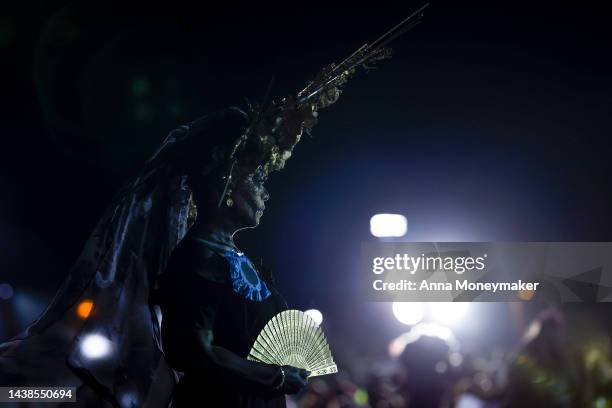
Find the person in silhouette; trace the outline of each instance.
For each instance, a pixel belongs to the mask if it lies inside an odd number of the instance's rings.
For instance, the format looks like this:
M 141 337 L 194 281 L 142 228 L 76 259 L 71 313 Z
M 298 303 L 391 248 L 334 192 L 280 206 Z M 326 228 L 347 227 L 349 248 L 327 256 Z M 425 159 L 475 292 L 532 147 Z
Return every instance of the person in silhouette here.
M 240 160 L 229 167 L 222 160 L 216 167 L 202 161 L 195 155 L 193 163 L 188 156 L 184 164 L 193 202 L 197 210 L 196 220 L 170 257 L 166 270 L 159 277 L 160 306 L 162 313 L 162 340 L 166 359 L 174 369 L 183 373 L 175 392 L 173 406 L 192 406 L 199 401 L 206 402 L 218 401 L 220 407 L 285 407 L 285 394 L 294 394 L 306 385 L 309 372 L 292 366 L 280 367 L 247 360 L 247 356 L 259 333 L 273 316 L 287 309 L 287 304 L 279 292 L 271 273 L 260 264 L 253 263 L 235 244 L 234 237 L 238 231 L 256 227 L 262 217 L 269 195 L 264 186 L 267 176 L 260 163 L 245 160 L 243 165 Z M 248 126 L 248 116 L 236 109 L 228 109 L 211 122 L 218 133 L 232 132 L 236 125 Z M 226 158 L 238 133 L 222 138 L 211 147 L 219 157 Z M 300 133 L 299 116 L 297 125 L 291 131 Z

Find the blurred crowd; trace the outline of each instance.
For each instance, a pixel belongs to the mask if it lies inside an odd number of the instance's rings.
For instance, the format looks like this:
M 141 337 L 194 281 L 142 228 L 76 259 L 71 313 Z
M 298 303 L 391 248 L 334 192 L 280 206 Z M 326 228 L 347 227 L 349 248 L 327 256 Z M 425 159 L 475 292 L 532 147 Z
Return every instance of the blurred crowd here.
M 337 408 L 352 407 L 397 408 L 413 407 L 424 408 L 462 408 L 543 407 L 612 408 L 612 350 L 609 336 L 570 339 L 565 317 L 558 310 L 550 309 L 542 312 L 528 325 L 519 343 L 510 350 L 497 349 L 489 353 L 464 353 L 454 340 L 442 331 L 412 329 L 412 334 L 401 339 L 399 351 L 397 342 L 390 348 L 391 358 L 383 370 L 372 366 L 363 381 L 354 381 L 346 371 L 336 375 L 312 378 L 307 390 L 288 401 L 288 406 L 304 408 Z

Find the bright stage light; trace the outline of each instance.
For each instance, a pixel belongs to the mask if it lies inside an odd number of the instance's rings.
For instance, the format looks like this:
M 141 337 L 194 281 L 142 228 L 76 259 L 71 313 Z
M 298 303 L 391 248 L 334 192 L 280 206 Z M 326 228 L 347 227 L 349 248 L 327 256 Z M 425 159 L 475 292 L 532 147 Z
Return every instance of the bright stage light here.
M 436 323 L 430 323 L 420 323 L 413 326 L 405 333 L 402 334 L 389 343 L 388 350 L 390 356 L 395 358 L 399 357 L 407 345 L 417 341 L 423 336 L 439 338 L 447 344 L 450 350 L 454 352 L 460 348 L 460 345 L 452 330 L 449 328 Z
M 103 357 L 109 354 L 111 350 L 111 341 L 104 336 L 97 334 L 86 335 L 81 345 L 81 351 L 86 358 L 93 359 L 98 359 Z
M 319 325 L 321 324 L 323 320 L 323 316 L 321 312 L 319 310 L 315 309 L 311 309 L 304 312 L 310 317 Z
M 408 325 L 414 325 L 420 322 L 423 318 L 425 310 L 423 303 L 419 302 L 394 302 L 392 307 L 394 316 L 402 323 Z
M 428 308 L 432 318 L 436 321 L 445 324 L 452 324 L 461 321 L 467 312 L 470 304 L 465 302 L 433 302 L 428 304 Z
M 474 396 L 470 394 L 462 394 L 458 399 L 456 407 L 459 408 L 483 408 L 485 405 L 481 400 Z
M 407 231 L 407 220 L 403 215 L 397 214 L 375 214 L 370 221 L 370 230 L 373 236 L 380 237 L 400 237 L 405 235 Z

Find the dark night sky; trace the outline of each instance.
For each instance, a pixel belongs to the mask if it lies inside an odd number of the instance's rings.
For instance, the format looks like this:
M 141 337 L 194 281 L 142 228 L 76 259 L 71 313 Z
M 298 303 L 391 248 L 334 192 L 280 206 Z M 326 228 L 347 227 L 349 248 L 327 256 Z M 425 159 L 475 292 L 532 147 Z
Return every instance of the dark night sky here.
M 285 295 L 298 307 L 333 305 L 338 314 L 351 305 L 360 241 L 369 239 L 368 218 L 376 212 L 399 212 L 408 216 L 410 240 L 611 241 L 609 137 L 612 133 L 612 64 L 610 60 L 610 14 L 594 4 L 547 2 L 434 2 L 420 26 L 395 42 L 395 56 L 375 72 L 354 78 L 337 104 L 321 113 L 321 122 L 314 130 L 315 138 L 300 144 L 285 170 L 270 180 L 271 200 L 260 227 L 239 237 L 239 242 L 251 253 L 263 256 L 277 272 Z M 218 108 L 262 97 L 269 78 L 276 76 L 275 95 L 282 96 L 302 88 L 321 66 L 341 59 L 403 18 L 421 2 L 386 5 L 376 1 L 363 4 L 287 2 L 283 5 L 245 6 L 231 2 L 224 8 L 123 9 L 83 10 L 76 7 L 36 6 L 0 16 L 0 48 L 3 54 L 3 145 L 0 158 L 0 279 L 20 288 L 53 292 L 68 270 L 105 206 L 124 179 L 132 174 L 173 127 Z M 351 301 L 336 298 L 342 285 Z

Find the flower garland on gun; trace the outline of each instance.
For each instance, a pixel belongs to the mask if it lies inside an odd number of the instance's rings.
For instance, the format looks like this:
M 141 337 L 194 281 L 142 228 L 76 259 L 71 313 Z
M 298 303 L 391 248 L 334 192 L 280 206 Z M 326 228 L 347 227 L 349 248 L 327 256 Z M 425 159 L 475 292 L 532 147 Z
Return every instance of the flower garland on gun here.
M 341 62 L 337 64 L 333 63 L 323 68 L 313 80 L 295 96 L 291 95 L 277 101 L 268 101 L 271 85 L 269 86 L 263 103 L 259 106 L 247 102 L 250 123 L 246 130 L 235 143 L 229 157 L 228 169 L 225 178 L 227 187 L 231 179 L 231 173 L 237 162 L 254 172 L 267 176 L 270 172 L 281 170 L 292 154 L 293 149 L 300 140 L 303 131 L 310 135 L 310 131 L 317 123 L 318 111 L 336 103 L 342 91 L 341 87 L 356 74 L 358 67 L 370 72 L 379 61 L 391 58 L 392 50 L 388 44 L 420 23 L 424 9 L 430 5 L 427 3 L 372 43 L 366 43 Z

